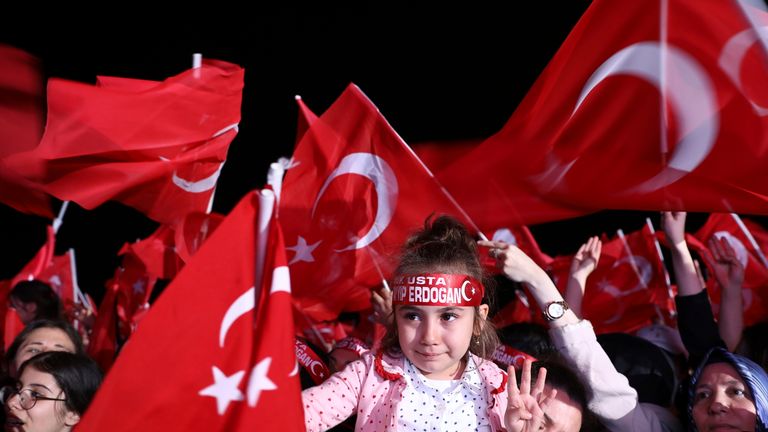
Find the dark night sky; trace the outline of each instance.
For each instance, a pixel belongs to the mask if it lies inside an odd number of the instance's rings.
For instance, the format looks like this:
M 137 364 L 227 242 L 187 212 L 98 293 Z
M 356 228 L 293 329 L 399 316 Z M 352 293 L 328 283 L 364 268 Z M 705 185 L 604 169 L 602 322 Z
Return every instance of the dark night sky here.
M 295 135 L 297 111 L 293 95 L 301 95 L 308 106 L 318 114 L 325 110 L 350 82 L 356 83 L 371 99 L 406 142 L 489 137 L 501 128 L 590 2 L 589 1 L 529 2 L 482 10 L 478 7 L 445 10 L 388 9 L 383 6 L 327 9 L 288 8 L 247 14 L 239 9 L 207 11 L 206 19 L 187 20 L 138 17 L 129 24 L 103 20 L 63 20 L 34 24 L 14 22 L 7 14 L 0 22 L 0 41 L 29 51 L 43 60 L 47 75 L 93 83 L 97 74 L 161 80 L 190 68 L 192 53 L 236 63 L 247 69 L 239 135 L 234 139 L 218 186 L 214 210 L 226 214 L 244 193 L 264 184 L 268 164 L 281 156 L 290 156 Z M 77 250 L 80 287 L 100 298 L 103 283 L 117 266 L 116 252 L 123 243 L 150 234 L 157 225 L 132 209 L 111 202 L 91 212 L 71 205 L 58 238 L 57 253 L 73 246 Z M 602 212 L 593 216 L 532 227 L 544 251 L 551 254 L 573 252 L 588 235 L 623 228 L 628 232 L 641 226 L 647 213 L 629 212 Z M 12 277 L 43 243 L 45 220 L 18 213 L 0 204 L 0 244 L 3 250 L 0 278 Z M 691 229 L 705 220 L 702 215 L 692 215 Z

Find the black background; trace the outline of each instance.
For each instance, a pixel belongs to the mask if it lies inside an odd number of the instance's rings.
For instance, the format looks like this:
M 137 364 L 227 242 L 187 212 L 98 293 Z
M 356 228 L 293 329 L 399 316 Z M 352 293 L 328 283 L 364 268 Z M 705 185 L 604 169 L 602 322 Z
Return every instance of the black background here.
M 515 3 L 508 7 L 483 8 L 477 5 L 434 10 L 377 6 L 290 8 L 274 8 L 249 12 L 214 4 L 186 19 L 183 13 L 158 15 L 151 9 L 91 19 L 69 19 L 49 13 L 46 20 L 21 19 L 8 13 L 0 20 L 0 41 L 26 50 L 42 59 L 46 75 L 93 83 L 97 74 L 161 80 L 190 68 L 193 53 L 238 64 L 246 69 L 240 133 L 233 141 L 217 189 L 214 210 L 226 214 L 246 192 L 264 185 L 268 164 L 293 152 L 297 113 L 294 95 L 301 95 L 308 106 L 320 115 L 351 82 L 357 83 L 407 142 L 484 138 L 500 130 L 590 2 L 574 1 Z M 113 202 L 87 212 L 72 203 L 57 237 L 57 254 L 73 246 L 77 254 L 80 287 L 99 300 L 105 280 L 111 276 L 118 263 L 116 253 L 124 242 L 148 236 L 158 225 L 130 208 Z M 658 228 L 658 213 L 611 211 L 575 219 L 530 227 L 543 250 L 550 254 L 572 253 L 588 236 L 623 228 L 626 233 L 639 228 L 650 215 Z M 0 204 L 0 279 L 14 276 L 44 243 L 46 219 L 21 214 Z M 707 215 L 690 215 L 689 230 L 698 229 Z

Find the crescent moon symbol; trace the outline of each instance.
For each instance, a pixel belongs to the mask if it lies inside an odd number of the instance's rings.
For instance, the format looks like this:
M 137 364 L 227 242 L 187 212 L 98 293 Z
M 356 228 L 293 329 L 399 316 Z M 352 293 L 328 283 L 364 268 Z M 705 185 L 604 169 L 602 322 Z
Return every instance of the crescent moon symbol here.
M 296 362 L 295 361 L 293 370 L 289 373 L 289 377 L 297 376 L 295 375 L 299 372 L 298 366 L 298 362 Z
M 175 185 L 186 192 L 195 193 L 200 193 L 208 191 L 215 187 L 219 176 L 224 164 L 223 161 L 212 175 L 197 181 L 189 181 L 178 176 L 175 169 L 172 176 L 172 180 Z
M 674 151 L 666 167 L 654 177 L 631 189 L 630 193 L 639 193 L 652 192 L 673 183 L 698 167 L 712 150 L 719 130 L 719 117 L 714 87 L 706 71 L 694 58 L 684 51 L 671 45 L 662 46 L 657 42 L 642 42 L 628 46 L 613 55 L 596 69 L 583 88 L 572 114 L 577 111 L 585 99 L 600 82 L 613 75 L 626 74 L 642 78 L 657 87 L 663 94 L 667 94 L 671 106 L 679 121 L 680 126 Z
M 762 26 L 760 27 L 747 29 L 731 37 L 724 45 L 717 63 L 721 68 L 743 93 L 744 89 L 740 76 L 740 67 L 747 52 L 758 40 L 758 35 L 760 41 L 764 44 L 768 43 L 768 26 Z M 760 116 L 768 116 L 768 107 L 763 106 L 758 104 L 747 97 L 756 112 Z
M 374 185 L 376 191 L 378 202 L 375 220 L 369 231 L 355 242 L 341 249 L 337 249 L 336 252 L 358 249 L 366 246 L 378 238 L 386 229 L 392 218 L 398 198 L 398 185 L 397 178 L 390 166 L 385 160 L 376 155 L 369 153 L 352 153 L 343 158 L 336 169 L 328 177 L 321 188 L 314 203 L 311 215 L 313 217 L 320 199 L 332 180 L 339 176 L 346 174 L 354 174 L 362 176 L 370 180 Z
M 316 365 L 317 366 L 321 366 L 321 363 L 318 361 L 313 361 L 310 368 L 312 371 L 312 373 L 321 377 L 325 377 L 324 376 L 322 369 L 321 369 L 319 373 L 315 370 Z
M 220 347 L 223 347 L 226 336 L 232 324 L 241 316 L 254 309 L 255 305 L 255 287 L 251 287 L 231 304 L 222 320 L 221 324 L 219 337 L 220 341 Z
M 643 289 L 647 288 L 653 276 L 653 269 L 651 264 L 645 257 L 636 255 L 623 257 L 615 262 L 613 266 L 615 268 L 624 263 L 635 266 L 637 270 L 637 275 L 639 279 L 639 283 L 631 290 L 621 292 L 617 292 L 617 298 L 622 297 Z
M 471 298 L 467 296 L 465 291 L 466 289 L 467 284 L 471 283 L 470 282 L 469 280 L 465 280 L 462 285 L 461 290 L 461 294 L 464 301 L 469 302 L 471 301 Z

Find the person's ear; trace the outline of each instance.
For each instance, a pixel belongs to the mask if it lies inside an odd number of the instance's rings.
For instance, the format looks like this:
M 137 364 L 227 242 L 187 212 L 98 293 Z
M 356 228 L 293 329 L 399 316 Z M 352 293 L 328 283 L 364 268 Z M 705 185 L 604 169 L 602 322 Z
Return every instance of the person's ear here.
M 73 427 L 80 422 L 80 415 L 72 411 L 68 410 L 64 418 L 64 422 L 66 426 Z
M 486 320 L 489 312 L 489 305 L 487 304 L 483 304 L 478 307 L 479 316 L 480 315 L 481 320 Z

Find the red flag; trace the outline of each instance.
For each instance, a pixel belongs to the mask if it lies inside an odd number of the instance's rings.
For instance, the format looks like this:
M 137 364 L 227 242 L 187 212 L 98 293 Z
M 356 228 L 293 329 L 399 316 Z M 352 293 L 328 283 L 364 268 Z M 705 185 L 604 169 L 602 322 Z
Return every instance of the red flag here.
M 392 269 L 394 263 L 386 257 L 394 257 L 408 234 L 421 226 L 429 215 L 437 213 L 458 215 L 459 211 L 439 185 L 366 96 L 354 85 L 350 85 L 329 110 L 313 122 L 296 149 L 293 158 L 293 168 L 289 169 L 284 179 L 280 203 L 280 215 L 286 235 L 295 297 L 302 310 L 315 321 L 335 320 L 340 311 L 364 310 L 370 307 L 370 288 L 379 286 Z
M 2 160 L 8 155 L 30 150 L 37 146 L 43 133 L 43 79 L 40 63 L 36 58 L 25 52 L 5 45 L 0 45 L 0 201 L 20 211 L 51 218 L 50 200 L 37 186 L 9 168 Z
M 657 317 L 665 318 L 670 314 L 669 291 L 666 284 L 665 270 L 654 243 L 655 236 L 646 224 L 643 229 L 625 236 L 622 241 L 621 235 L 603 243 L 600 259 L 597 268 L 588 279 L 583 301 L 582 313 L 584 318 L 590 320 L 598 333 L 621 332 L 629 333 L 652 323 Z M 572 256 L 555 258 L 550 268 L 553 278 L 561 292 L 565 292 Z
M 510 228 L 500 228 L 494 231 L 492 240 L 497 241 L 502 241 L 508 244 L 514 245 L 521 249 L 527 255 L 533 259 L 536 264 L 543 268 L 547 268 L 553 260 L 550 256 L 542 252 L 535 239 L 527 226 L 522 225 L 520 226 L 514 226 Z M 484 260 L 488 254 L 482 254 Z M 491 260 L 495 267 L 495 258 Z
M 693 235 L 701 243 L 691 242 L 691 247 L 705 257 L 705 263 L 711 272 L 707 281 L 707 285 L 715 316 L 719 315 L 720 294 L 721 288 L 712 273 L 711 256 L 706 246 L 712 237 L 724 237 L 728 239 L 745 270 L 742 294 L 744 313 L 744 324 L 747 326 L 764 320 L 768 313 L 768 269 L 762 261 L 760 254 L 752 245 L 742 229 L 738 225 L 735 218 L 738 216 L 722 213 L 712 213 L 703 227 Z M 766 237 L 766 232 L 756 224 L 746 221 L 744 226 L 761 239 Z
M 175 249 L 175 231 L 168 225 L 161 225 L 155 232 L 148 237 L 133 243 L 126 243 L 118 254 L 121 255 L 130 254 L 139 260 L 145 267 L 146 273 L 155 278 L 171 279 L 176 275 L 183 265 L 183 264 Z
M 763 14 L 738 1 L 710 2 L 687 0 L 624 2 L 600 0 L 593 2 L 503 129 L 453 166 L 457 179 L 445 185 L 485 228 L 487 220 L 519 214 L 524 223 L 540 216 L 551 218 L 567 216 L 556 212 L 547 215 L 539 207 L 518 199 L 519 191 L 540 195 L 541 199 L 562 205 L 595 209 L 613 208 L 654 210 L 671 208 L 701 211 L 732 209 L 753 213 L 768 213 L 768 179 L 764 168 L 768 162 L 765 109 L 768 105 L 764 83 L 768 67 L 761 37 L 748 18 L 760 24 Z M 479 204 L 484 203 L 494 211 L 479 215 L 465 198 Z
M 174 233 L 174 246 L 179 258 L 185 263 L 190 261 L 192 257 L 215 230 L 224 218 L 224 216 L 216 213 L 210 213 L 194 212 L 188 214 L 177 222 L 173 229 Z
M 109 371 L 116 357 L 118 346 L 118 328 L 116 308 L 116 300 L 119 287 L 116 283 L 107 286 L 104 297 L 99 307 L 98 313 L 89 338 L 88 353 L 99 365 L 105 373 Z
M 296 96 L 296 100 L 298 108 L 297 131 L 296 139 L 295 144 L 298 145 L 302 138 L 313 122 L 317 119 L 317 115 L 308 108 L 300 96 Z
M 440 141 L 420 142 L 412 145 L 413 150 L 424 163 L 436 176 L 442 183 L 450 179 L 442 177 L 450 177 L 450 172 L 444 169 L 450 165 L 461 157 L 465 155 L 478 146 L 483 140 L 477 139 L 473 140 Z
M 271 207 L 259 204 L 259 193 L 249 193 L 236 207 L 157 301 L 130 342 L 124 348 L 78 427 L 78 431 L 136 431 L 199 430 L 214 431 L 247 430 L 275 430 L 304 431 L 299 379 L 296 370 L 292 319 L 284 319 L 291 314 L 290 284 L 280 228 L 275 220 L 265 228 L 260 221 L 270 221 Z M 164 384 L 147 386 L 147 382 Z
M 208 60 L 199 68 L 190 70 L 161 82 L 101 77 L 97 86 L 55 79 L 48 81 L 48 122 L 40 146 L 32 151 L 11 156 L 6 159 L 9 166 L 63 200 L 71 200 L 90 210 L 111 198 L 136 208 L 156 220 L 169 223 L 189 212 L 207 210 L 230 143 L 235 136 L 240 115 L 244 70 L 234 64 Z

